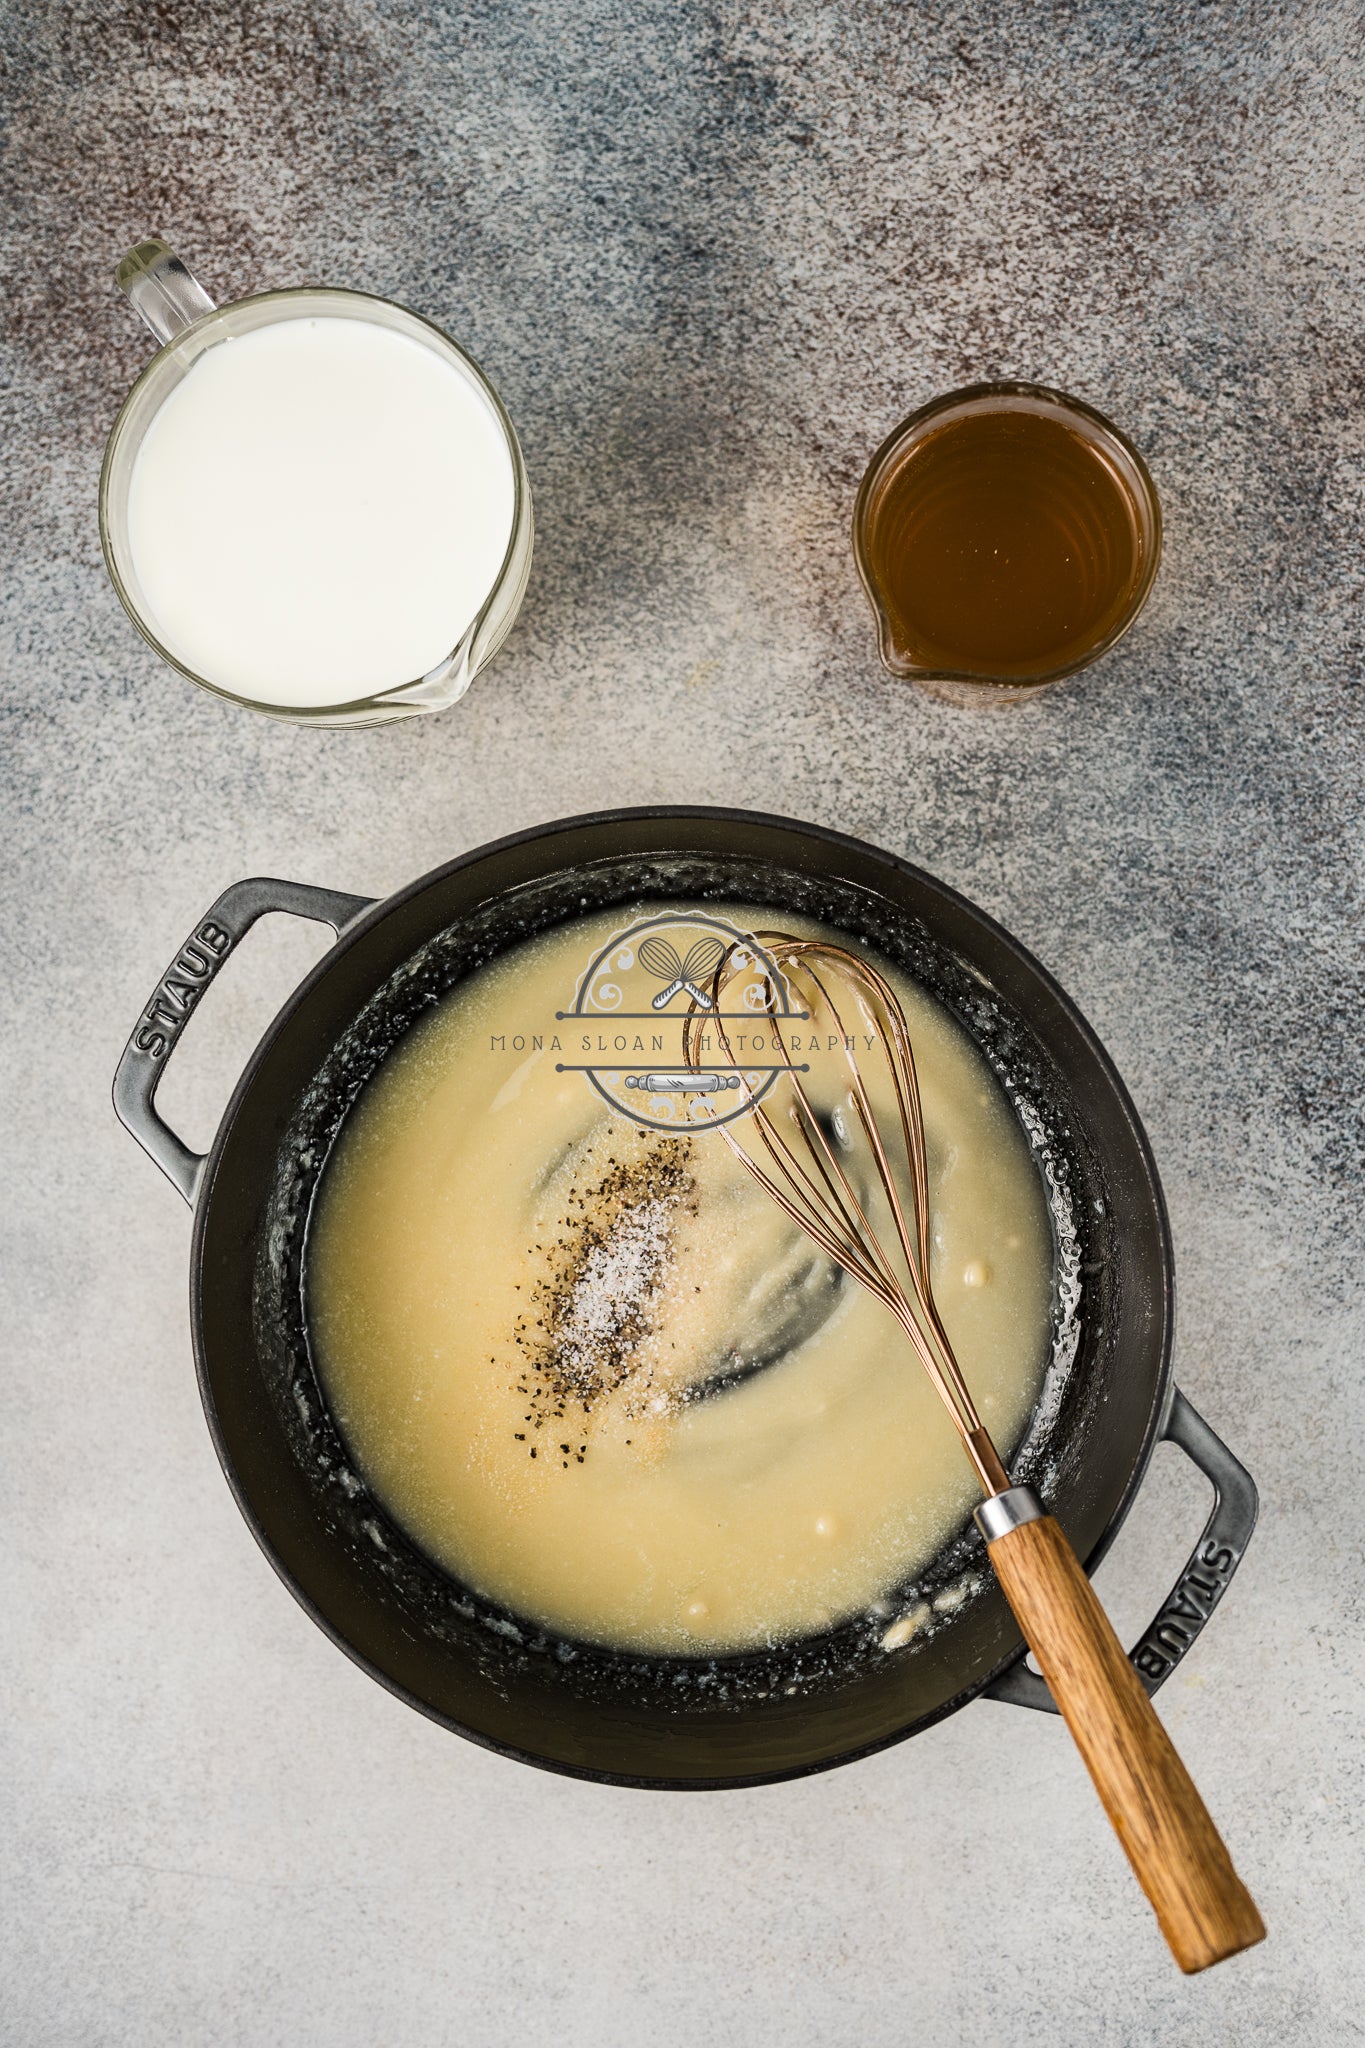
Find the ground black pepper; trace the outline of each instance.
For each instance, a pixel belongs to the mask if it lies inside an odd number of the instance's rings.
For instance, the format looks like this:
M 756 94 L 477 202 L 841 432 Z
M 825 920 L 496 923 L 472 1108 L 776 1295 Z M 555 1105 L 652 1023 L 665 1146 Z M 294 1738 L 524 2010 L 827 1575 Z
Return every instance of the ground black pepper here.
M 630 1156 L 607 1154 L 604 1169 L 588 1147 L 552 1245 L 528 1245 L 528 1257 L 549 1261 L 546 1277 L 527 1284 L 530 1299 L 514 1325 L 513 1340 L 522 1352 L 517 1390 L 532 1401 L 525 1420 L 539 1430 L 545 1422 L 564 1418 L 570 1406 L 587 1417 L 598 1400 L 641 1372 L 640 1349 L 654 1332 L 653 1311 L 673 1258 L 676 1225 L 680 1216 L 697 1214 L 690 1137 L 647 1134 Z M 589 1444 L 559 1444 L 566 1470 L 569 1457 L 583 1464 Z

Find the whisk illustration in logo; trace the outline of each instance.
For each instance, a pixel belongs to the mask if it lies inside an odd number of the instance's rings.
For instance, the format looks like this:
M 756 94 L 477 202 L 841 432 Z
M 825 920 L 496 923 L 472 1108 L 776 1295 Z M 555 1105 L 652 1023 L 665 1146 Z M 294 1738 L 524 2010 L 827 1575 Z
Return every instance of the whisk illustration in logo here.
M 593 956 L 580 980 L 573 1009 L 556 1013 L 558 1021 L 582 1028 L 564 1035 L 564 1051 L 580 1055 L 557 1062 L 558 1071 L 580 1071 L 612 1107 L 646 1128 L 661 1130 L 718 1126 L 750 1110 L 792 1065 L 778 1022 L 806 1017 L 806 1010 L 794 1007 L 786 982 L 771 955 L 748 932 L 705 913 L 668 912 L 638 921 L 619 933 Z M 712 979 L 724 961 L 723 1009 L 713 1006 Z M 692 1062 L 684 1053 L 683 1026 L 692 1017 Z

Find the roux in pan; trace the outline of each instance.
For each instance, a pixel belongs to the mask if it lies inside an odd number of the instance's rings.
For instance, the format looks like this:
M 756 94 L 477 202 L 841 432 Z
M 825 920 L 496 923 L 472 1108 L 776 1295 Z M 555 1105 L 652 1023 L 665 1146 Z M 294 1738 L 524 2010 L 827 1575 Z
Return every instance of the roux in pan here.
M 359 1465 L 396 1520 L 439 1564 L 513 1612 L 576 1639 L 659 1653 L 724 1651 L 816 1632 L 859 1612 L 928 1563 L 966 1518 L 978 1494 L 955 1433 L 908 1344 L 881 1305 L 835 1271 L 746 1174 L 716 1131 L 645 1131 L 607 1108 L 579 1071 L 556 1071 L 555 1022 L 583 960 L 624 922 L 621 913 L 576 921 L 512 950 L 463 981 L 390 1055 L 347 1119 L 324 1177 L 308 1249 L 308 1304 L 319 1368 L 335 1417 Z M 945 1325 L 985 1420 L 1005 1456 L 1021 1435 L 1041 1383 L 1050 1329 L 1052 1238 L 1044 1192 L 1024 1136 L 990 1067 L 959 1026 L 921 989 L 893 974 L 915 1040 L 928 1139 L 935 1290 Z M 772 914 L 733 907 L 720 913 L 741 926 L 772 924 Z M 834 1087 L 835 1067 L 809 1085 Z

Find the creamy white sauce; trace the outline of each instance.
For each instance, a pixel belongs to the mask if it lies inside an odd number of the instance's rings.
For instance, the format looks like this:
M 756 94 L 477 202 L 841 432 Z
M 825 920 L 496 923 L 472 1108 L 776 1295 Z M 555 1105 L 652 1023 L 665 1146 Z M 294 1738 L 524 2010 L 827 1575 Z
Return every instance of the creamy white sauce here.
M 867 1293 L 833 1276 L 712 1130 L 661 1139 L 609 1111 L 579 1072 L 558 1072 L 553 1040 L 576 1027 L 556 1019 L 586 962 L 625 918 L 575 921 L 474 973 L 398 1046 L 352 1110 L 324 1179 L 307 1255 L 309 1309 L 325 1391 L 353 1455 L 398 1522 L 455 1574 L 517 1614 L 578 1638 L 650 1650 L 719 1651 L 818 1631 L 873 1604 L 924 1567 L 959 1529 L 980 1494 L 956 1435 L 902 1331 Z M 928 1140 L 935 1287 L 939 1308 L 984 1419 L 1007 1457 L 1037 1400 L 1051 1329 L 1052 1238 L 1044 1190 L 1022 1130 L 983 1056 L 939 1004 L 896 976 L 916 1047 Z M 894 1649 L 931 1618 L 919 1607 L 883 1638 Z M 736 908 L 718 913 L 743 926 L 798 923 Z M 633 1189 L 624 1206 L 594 1194 L 614 1174 Z M 599 1238 L 585 1249 L 579 1237 L 586 1198 Z M 807 1082 L 818 1101 L 838 1058 Z
M 419 679 L 454 650 L 493 587 L 510 539 L 514 507 L 513 463 L 503 426 L 474 380 L 432 346 L 362 318 L 312 317 L 286 320 L 210 346 L 156 413 L 135 459 L 128 497 L 128 540 L 150 627 L 174 656 L 203 679 L 258 703 L 303 707 L 340 704 Z

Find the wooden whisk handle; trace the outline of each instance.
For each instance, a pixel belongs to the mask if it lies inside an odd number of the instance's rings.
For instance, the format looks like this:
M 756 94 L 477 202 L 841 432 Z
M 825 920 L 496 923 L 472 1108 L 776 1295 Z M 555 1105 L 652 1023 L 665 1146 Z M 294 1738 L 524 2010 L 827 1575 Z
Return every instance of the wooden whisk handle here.
M 1028 1487 L 1016 1487 L 984 1503 L 977 1513 L 994 1569 L 1180 1968 L 1195 1973 L 1262 1940 L 1266 1932 L 1258 1909 L 1238 1877 L 1222 1839 L 1119 1642 L 1065 1534 Z

